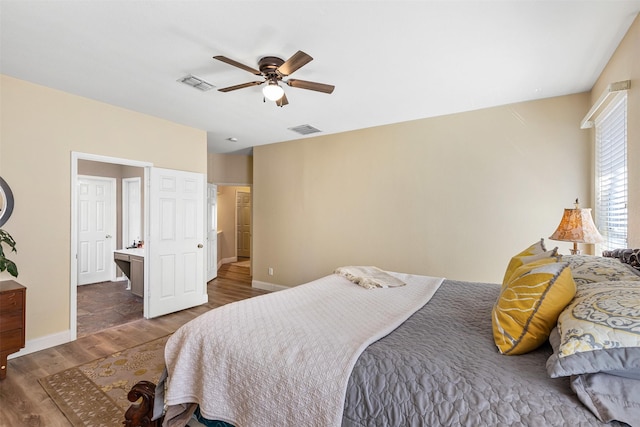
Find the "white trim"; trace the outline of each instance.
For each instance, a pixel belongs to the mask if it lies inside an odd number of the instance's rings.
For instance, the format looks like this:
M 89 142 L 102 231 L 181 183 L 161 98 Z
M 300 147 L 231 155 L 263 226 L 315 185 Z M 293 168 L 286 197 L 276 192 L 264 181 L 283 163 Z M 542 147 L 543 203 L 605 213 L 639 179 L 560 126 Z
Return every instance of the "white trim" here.
M 71 165 L 70 194 L 71 198 L 70 247 L 70 297 L 69 320 L 70 330 L 64 334 L 68 334 L 68 339 L 63 342 L 75 341 L 77 338 L 77 273 L 78 269 L 77 256 L 77 241 L 78 237 L 77 224 L 78 219 L 77 214 L 78 205 L 77 194 L 78 160 L 87 160 L 107 163 L 111 163 L 144 168 L 144 179 L 147 186 L 149 181 L 149 168 L 153 166 L 153 163 L 92 154 L 71 151 Z M 145 243 L 147 243 L 148 231 L 148 218 L 149 214 L 148 209 L 149 203 L 148 192 L 145 192 L 145 201 L 144 208 L 145 223 L 144 227 Z M 148 263 L 145 262 L 145 294 L 148 294 L 147 284 L 148 270 Z M 148 311 L 146 297 L 144 303 L 144 311 Z M 148 245 L 144 244 L 145 254 L 147 256 Z
M 620 91 L 624 91 L 630 89 L 630 80 L 626 80 L 609 84 L 605 90 L 583 119 L 581 122 L 581 129 L 593 128 L 595 122 L 593 119 L 594 114 L 601 108 L 607 99 L 610 95 Z
M 69 342 L 75 339 L 71 339 L 71 330 L 61 332 L 37 338 L 27 341 L 25 347 L 18 352 L 8 356 L 8 359 L 22 356 Z
M 238 261 L 236 256 L 233 257 L 230 257 L 221 259 L 219 263 L 218 262 L 219 266 L 230 263 L 233 263 Z
M 123 165 L 137 167 L 152 167 L 153 163 L 144 161 L 140 161 L 127 159 L 93 154 L 88 153 L 76 152 L 71 152 L 72 156 L 72 159 L 81 160 L 97 161 L 98 162 L 118 164 Z
M 256 281 L 258 280 L 252 280 L 252 287 L 255 288 L 264 290 L 269 291 L 279 291 L 283 290 L 290 289 L 290 287 L 270 283 L 266 282 Z
M 220 187 L 245 187 L 249 188 L 251 209 L 250 216 L 251 214 L 251 223 L 250 246 L 250 259 L 253 259 L 253 208 L 254 210 L 253 201 L 253 184 L 241 183 L 222 183 L 216 182 L 211 184 L 218 186 L 218 191 L 220 191 Z M 218 269 L 224 264 L 237 261 L 237 250 L 238 244 L 237 237 L 238 233 L 237 220 L 237 195 L 238 191 L 236 188 L 234 201 L 235 205 L 234 210 L 234 243 L 235 241 L 234 250 L 236 257 L 233 261 L 228 261 L 232 258 L 224 258 L 219 261 L 217 267 Z M 252 271 L 253 265 L 250 265 L 250 272 Z M 218 234 L 218 240 L 220 237 Z
M 150 192 L 151 188 L 151 169 L 154 165 L 150 163 L 144 169 L 144 173 L 143 182 L 144 186 L 143 217 L 144 225 L 143 229 L 144 241 L 144 245 L 143 245 L 145 260 L 143 267 L 144 273 L 144 281 L 143 316 L 148 315 L 150 308 L 150 289 L 149 274 L 151 262 L 148 262 L 150 253 L 149 249 L 153 242 L 149 240 L 150 232 L 150 222 L 151 212 L 150 214 L 151 198 Z
M 205 235 L 206 247 L 206 279 L 207 283 L 217 277 L 217 272 L 220 266 L 218 259 L 219 255 L 218 248 L 220 244 L 219 237 L 217 217 L 218 213 L 217 189 L 217 185 L 212 183 L 206 182 L 206 222 Z
M 215 182 L 211 182 L 211 184 L 214 184 L 218 186 L 237 187 L 250 187 L 250 189 L 253 185 L 254 184 L 244 183 L 227 183 Z

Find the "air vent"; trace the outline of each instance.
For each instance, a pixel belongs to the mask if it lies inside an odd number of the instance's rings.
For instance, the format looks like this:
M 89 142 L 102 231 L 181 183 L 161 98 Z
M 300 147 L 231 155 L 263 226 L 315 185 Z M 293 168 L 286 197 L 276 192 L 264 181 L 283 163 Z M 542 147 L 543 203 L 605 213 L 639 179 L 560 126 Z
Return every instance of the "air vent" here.
M 180 82 L 200 90 L 203 91 L 207 91 L 212 89 L 216 86 L 198 77 L 192 75 L 188 75 L 178 80 Z
M 302 125 L 294 127 L 288 129 L 298 133 L 302 135 L 306 135 L 321 132 L 319 129 L 313 127 L 313 126 L 306 124 L 307 125 Z

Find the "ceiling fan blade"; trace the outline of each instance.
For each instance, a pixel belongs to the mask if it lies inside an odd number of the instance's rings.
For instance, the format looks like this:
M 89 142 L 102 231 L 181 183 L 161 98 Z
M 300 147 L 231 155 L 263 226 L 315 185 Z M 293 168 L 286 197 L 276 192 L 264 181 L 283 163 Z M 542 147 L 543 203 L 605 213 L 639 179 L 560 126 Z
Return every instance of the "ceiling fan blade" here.
M 283 76 L 287 76 L 291 74 L 312 60 L 314 59 L 309 55 L 302 51 L 298 51 L 281 65 L 276 71 Z
M 288 100 L 286 96 L 286 94 L 284 94 L 280 99 L 276 101 L 276 105 L 280 107 L 283 107 L 284 105 L 288 105 Z
M 231 59 L 224 56 L 214 56 L 213 58 L 231 65 L 249 72 L 255 75 L 263 75 L 260 71 Z
M 326 84 L 301 80 L 291 79 L 285 82 L 292 87 L 305 89 L 317 91 L 326 93 L 331 94 L 336 86 Z
M 225 92 L 229 92 L 231 91 L 249 87 L 259 85 L 265 82 L 263 81 L 252 81 L 254 82 L 250 82 L 232 86 L 219 89 L 218 90 L 218 91 Z

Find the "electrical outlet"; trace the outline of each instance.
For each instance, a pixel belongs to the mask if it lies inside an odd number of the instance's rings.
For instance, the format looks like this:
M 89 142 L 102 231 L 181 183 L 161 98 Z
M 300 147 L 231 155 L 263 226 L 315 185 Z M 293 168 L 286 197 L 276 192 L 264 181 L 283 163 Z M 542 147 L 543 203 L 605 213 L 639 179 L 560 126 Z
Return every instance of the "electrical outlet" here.
M 271 267 L 269 267 L 268 270 L 268 274 L 269 276 L 273 276 L 274 272 L 273 268 Z

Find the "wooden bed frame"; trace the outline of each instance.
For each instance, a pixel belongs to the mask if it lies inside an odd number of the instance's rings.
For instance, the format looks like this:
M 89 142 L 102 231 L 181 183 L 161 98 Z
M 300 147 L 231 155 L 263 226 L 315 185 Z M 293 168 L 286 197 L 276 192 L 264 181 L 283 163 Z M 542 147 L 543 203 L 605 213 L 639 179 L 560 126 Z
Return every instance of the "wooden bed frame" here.
M 140 381 L 132 387 L 127 396 L 128 400 L 134 403 L 126 410 L 124 417 L 125 419 L 123 423 L 126 427 L 162 427 L 163 416 L 156 420 L 152 420 L 153 416 L 155 396 L 155 391 L 156 385 L 149 381 Z

